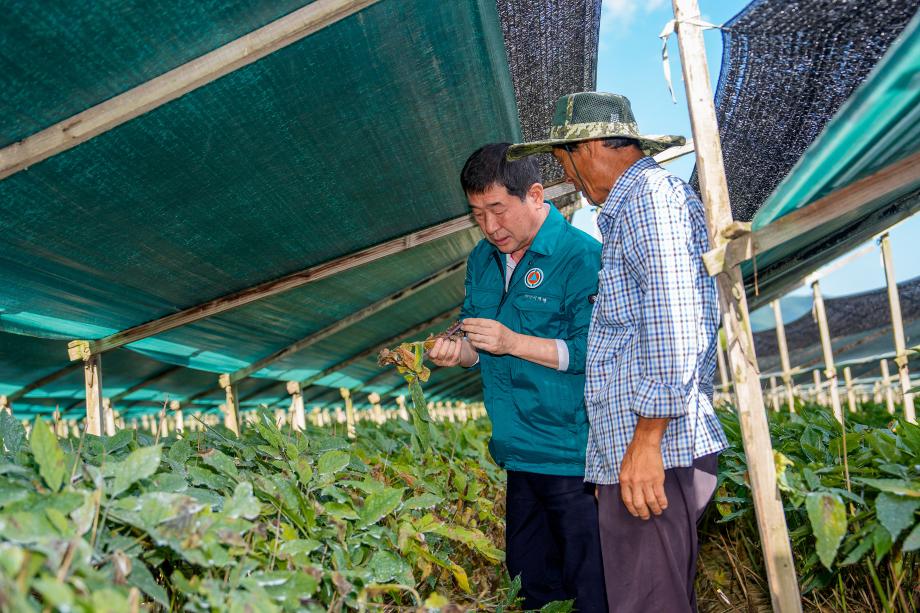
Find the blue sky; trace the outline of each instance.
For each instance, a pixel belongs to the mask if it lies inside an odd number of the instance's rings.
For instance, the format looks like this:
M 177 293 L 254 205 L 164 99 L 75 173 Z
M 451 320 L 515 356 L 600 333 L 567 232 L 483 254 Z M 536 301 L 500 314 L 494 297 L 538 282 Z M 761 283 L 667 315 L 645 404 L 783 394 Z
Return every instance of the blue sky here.
M 672 104 L 663 73 L 659 34 L 667 21 L 673 17 L 670 0 L 604 0 L 602 10 L 597 82 L 598 90 L 624 94 L 629 98 L 641 130 L 648 133 L 665 133 L 692 136 L 686 106 L 676 38 L 672 36 L 669 46 L 670 64 L 677 104 Z M 877 247 L 822 279 L 822 287 L 826 295 L 844 295 L 882 287 L 886 284 Z M 895 227 L 891 232 L 892 247 L 896 277 L 899 282 L 920 275 L 920 260 L 915 246 L 920 239 L 920 214 Z M 747 5 L 747 0 L 699 0 L 704 21 L 718 25 L 727 21 Z M 722 54 L 721 33 L 715 29 L 705 32 L 710 74 L 714 91 L 718 77 Z M 683 178 L 689 178 L 694 162 L 692 155 L 670 164 L 670 169 Z M 574 222 L 582 228 L 591 224 L 591 214 L 585 210 L 578 214 Z M 808 289 L 802 288 L 792 293 L 798 295 L 811 295 Z

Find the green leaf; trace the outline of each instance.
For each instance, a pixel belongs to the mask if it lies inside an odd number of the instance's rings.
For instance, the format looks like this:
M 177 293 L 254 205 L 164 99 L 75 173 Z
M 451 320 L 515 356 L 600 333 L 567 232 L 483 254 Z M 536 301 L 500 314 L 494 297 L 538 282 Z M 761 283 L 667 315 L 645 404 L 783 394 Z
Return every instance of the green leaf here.
M 317 469 L 320 474 L 333 474 L 339 472 L 347 466 L 350 460 L 350 454 L 344 451 L 334 450 L 324 453 L 319 459 L 317 465 Z
M 364 525 L 369 525 L 375 523 L 385 516 L 398 508 L 401 502 L 404 488 L 388 488 L 380 492 L 372 494 L 366 499 L 365 503 L 360 512 L 360 517 Z
M 557 601 L 551 602 L 545 605 L 540 609 L 540 613 L 569 613 L 574 610 L 574 600 L 567 600 L 565 601 Z
M 11 454 L 17 454 L 21 448 L 26 435 L 22 424 L 16 419 L 5 411 L 0 410 L 0 451 L 4 446 Z
M 123 448 L 130 444 L 134 439 L 134 429 L 123 429 L 118 431 L 112 437 L 104 437 L 101 442 L 106 453 L 110 454 Z
M 160 465 L 162 445 L 156 445 L 149 447 L 142 447 L 132 452 L 121 462 L 113 463 L 107 466 L 106 471 L 107 476 L 115 476 L 110 495 L 114 497 L 123 492 L 136 482 L 154 474 Z
M 902 546 L 903 551 L 906 552 L 912 551 L 920 549 L 920 523 L 918 523 L 906 538 Z
M 431 493 L 423 493 L 423 494 L 410 498 L 403 503 L 403 508 L 412 510 L 419 509 L 429 509 L 434 507 L 443 502 L 444 498 Z
M 51 577 L 41 577 L 35 581 L 32 585 L 42 596 L 45 603 L 51 607 L 66 611 L 73 607 L 74 595 L 69 586 L 62 582 Z
M 138 559 L 134 558 L 132 560 L 131 571 L 127 579 L 128 583 L 137 588 L 168 610 L 170 606 L 168 594 L 164 588 L 156 582 L 146 565 Z
M 200 455 L 205 464 L 213 468 L 219 472 L 234 479 L 239 477 L 238 470 L 233 460 L 228 456 L 216 449 L 212 449 Z
M 825 493 L 809 493 L 806 498 L 806 508 L 810 523 L 817 542 L 817 553 L 822 563 L 826 568 L 831 569 L 838 548 L 847 528 L 847 522 L 845 505 L 838 496 Z
M 308 459 L 308 458 L 301 456 L 295 460 L 291 461 L 291 465 L 296 473 L 301 484 L 305 486 L 308 486 L 311 480 L 313 473 L 313 469 Z
M 877 563 L 883 559 L 891 549 L 893 545 L 893 542 L 890 534 L 886 528 L 881 525 L 877 525 L 872 535 L 873 544 Z
M 845 566 L 851 565 L 859 562 L 872 547 L 873 545 L 873 538 L 863 538 L 858 542 L 857 546 L 853 548 L 840 565 Z
M 242 517 L 248 519 L 254 519 L 259 516 L 261 508 L 259 501 L 253 494 L 253 490 L 252 485 L 248 482 L 241 482 L 236 487 L 232 498 L 227 501 L 223 508 L 223 512 L 227 517 L 236 518 Z
M 920 485 L 914 482 L 897 479 L 878 479 L 854 477 L 853 481 L 865 484 L 882 491 L 903 496 L 920 497 Z
M 920 505 L 920 499 L 898 496 L 882 491 L 875 500 L 876 513 L 879 521 L 888 531 L 891 535 L 892 540 L 896 540 L 901 531 L 911 527 L 914 523 L 914 513 Z
M 34 425 L 31 432 L 30 445 L 35 460 L 39 466 L 40 474 L 50 489 L 55 492 L 60 490 L 65 478 L 67 468 L 64 454 L 59 445 L 57 438 L 42 418 L 36 417 Z
M 372 580 L 377 583 L 387 583 L 395 581 L 404 584 L 414 584 L 411 567 L 402 559 L 391 553 L 386 551 L 378 550 L 373 556 L 368 566 L 372 576 Z

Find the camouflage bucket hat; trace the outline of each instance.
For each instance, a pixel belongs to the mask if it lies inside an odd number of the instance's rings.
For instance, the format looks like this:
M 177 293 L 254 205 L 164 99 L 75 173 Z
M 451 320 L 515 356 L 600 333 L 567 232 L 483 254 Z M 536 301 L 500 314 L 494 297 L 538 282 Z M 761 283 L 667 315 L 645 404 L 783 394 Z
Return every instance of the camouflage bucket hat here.
M 684 145 L 686 141 L 685 137 L 672 135 L 641 135 L 629 101 L 625 96 L 610 93 L 594 92 L 582 92 L 562 96 L 557 100 L 555 113 L 547 140 L 512 145 L 508 150 L 507 159 L 516 159 L 539 153 L 551 152 L 554 146 L 601 138 L 611 138 L 616 137 L 637 139 L 644 154 L 651 156 L 671 147 Z

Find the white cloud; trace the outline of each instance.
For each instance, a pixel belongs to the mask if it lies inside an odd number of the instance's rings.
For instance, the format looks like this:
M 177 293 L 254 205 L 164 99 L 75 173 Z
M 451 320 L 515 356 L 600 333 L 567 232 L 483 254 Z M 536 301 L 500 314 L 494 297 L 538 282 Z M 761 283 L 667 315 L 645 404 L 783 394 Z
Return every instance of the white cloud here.
M 603 0 L 600 26 L 602 34 L 612 33 L 616 34 L 625 32 L 632 25 L 639 14 L 649 14 L 660 8 L 665 4 L 666 0 Z

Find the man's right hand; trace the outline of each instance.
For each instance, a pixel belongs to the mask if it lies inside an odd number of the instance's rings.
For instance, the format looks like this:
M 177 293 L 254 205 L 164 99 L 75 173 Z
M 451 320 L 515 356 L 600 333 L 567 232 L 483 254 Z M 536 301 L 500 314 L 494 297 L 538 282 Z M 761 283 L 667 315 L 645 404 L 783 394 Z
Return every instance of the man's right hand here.
M 437 340 L 428 355 L 429 359 L 435 364 L 442 367 L 453 367 L 461 364 L 462 340 L 453 340 L 442 338 Z

